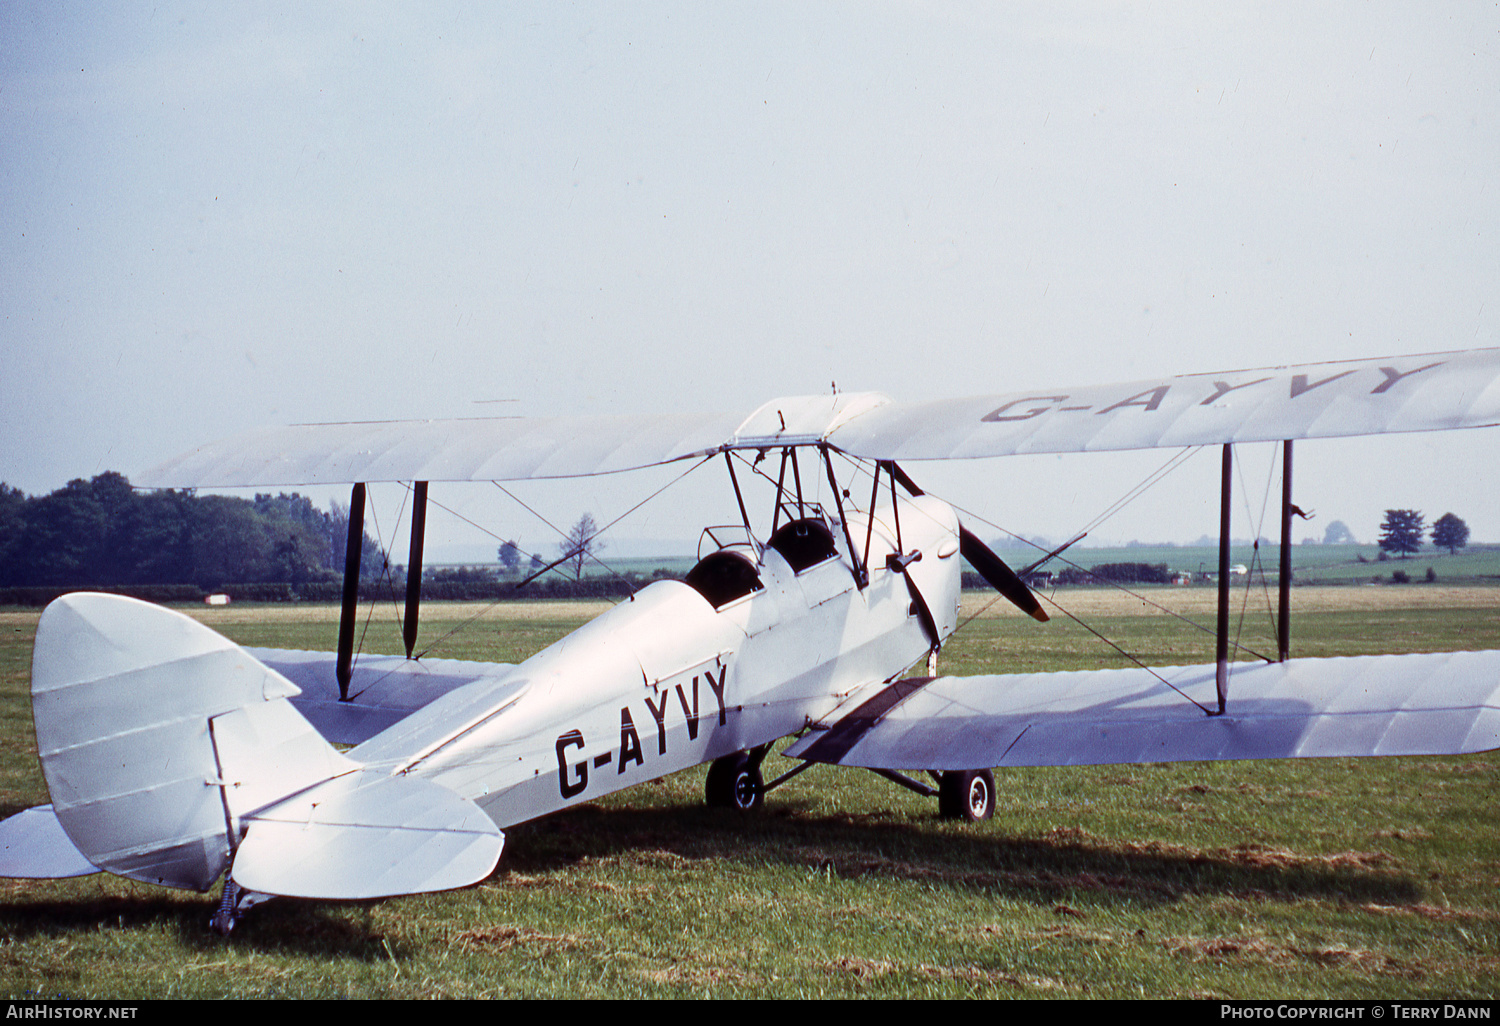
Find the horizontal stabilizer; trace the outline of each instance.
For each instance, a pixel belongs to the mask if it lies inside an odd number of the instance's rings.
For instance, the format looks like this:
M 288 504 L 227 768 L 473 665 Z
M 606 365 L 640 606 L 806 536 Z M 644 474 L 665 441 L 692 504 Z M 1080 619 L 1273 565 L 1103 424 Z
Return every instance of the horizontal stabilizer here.
M 249 648 L 245 651 L 295 684 L 303 691 L 290 702 L 330 743 L 358 745 L 445 694 L 478 680 L 505 676 L 514 664 L 435 659 L 412 660 L 390 655 L 361 655 L 356 660 L 349 689 L 350 701 L 341 701 L 337 682 L 335 653 L 291 650 Z
M 868 768 L 951 770 L 996 767 L 1357 756 L 1460 754 L 1500 748 L 1500 651 L 1293 660 L 1271 664 L 1233 663 L 1227 713 L 1216 717 L 1205 712 L 1216 707 L 1214 665 L 964 677 L 903 681 L 850 710 L 824 730 L 812 732 L 784 751 L 788 757 Z
M 320 899 L 357 900 L 465 887 L 486 878 L 494 869 L 502 852 L 504 834 L 478 806 L 436 783 L 410 776 L 386 776 L 366 770 L 330 780 L 247 818 L 248 831 L 236 851 L 231 876 L 240 887 L 268 894 Z
M 51 804 L 28 809 L 0 822 L 0 877 L 43 879 L 83 876 L 101 872 L 73 844 L 58 821 Z

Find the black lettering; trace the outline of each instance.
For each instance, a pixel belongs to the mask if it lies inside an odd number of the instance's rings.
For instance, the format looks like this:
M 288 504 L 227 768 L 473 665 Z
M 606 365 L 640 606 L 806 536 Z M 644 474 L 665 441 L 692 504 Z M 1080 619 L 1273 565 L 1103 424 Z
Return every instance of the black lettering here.
M 627 762 L 633 761 L 638 765 L 643 765 L 643 756 L 641 744 L 631 717 L 627 708 L 621 708 L 621 737 L 620 758 L 617 773 L 621 774 L 625 772 Z
M 1023 414 L 1001 416 L 1008 410 L 1022 403 L 1039 402 L 1060 402 L 1068 398 L 1065 394 L 1057 396 L 1039 396 L 1027 397 L 1011 401 L 997 408 L 980 419 L 984 422 L 995 422 L 1018 421 L 1032 418 L 1045 412 L 1052 407 L 1045 406 L 1033 408 Z
M 1214 381 L 1215 393 L 1202 401 L 1199 405 L 1206 406 L 1211 405 L 1224 395 L 1233 391 L 1270 380 L 1269 378 L 1263 378 L 1240 385 L 1231 386 L 1221 381 Z
M 694 676 L 692 681 L 693 691 L 693 701 L 690 709 L 682 684 L 675 685 L 675 689 L 686 717 L 689 736 L 690 741 L 697 738 L 699 721 L 698 708 L 698 677 Z
M 566 748 L 575 747 L 582 748 L 585 744 L 580 730 L 572 730 L 558 737 L 556 744 L 560 790 L 562 797 L 566 799 L 576 796 L 586 788 L 588 780 L 587 762 L 579 762 L 572 767 L 577 776 L 576 781 L 569 781 L 569 768 L 565 755 Z
M 1379 368 L 1387 380 L 1372 390 L 1371 394 L 1382 394 L 1404 378 L 1441 365 L 1443 360 L 1414 370 L 1402 373 L 1391 367 L 1383 367 Z
M 717 683 L 711 673 L 705 673 L 704 676 L 715 695 L 719 706 L 719 725 L 724 726 L 726 722 L 726 711 L 724 699 L 725 681 L 727 674 L 727 667 L 721 667 Z
M 1148 412 L 1156 410 L 1162 400 L 1170 389 L 1171 385 L 1164 385 L 1145 390 L 1122 401 L 1099 411 L 1098 415 L 1103 415 L 1118 409 L 1130 406 L 1141 406 Z M 1150 395 L 1149 399 L 1142 398 Z
M 1308 391 L 1354 373 L 1354 371 L 1350 370 L 1309 384 L 1307 374 L 1300 374 L 1292 376 L 1289 398 L 1295 398 Z
M 659 749 L 659 755 L 665 755 L 667 751 L 667 744 L 665 726 L 665 712 L 668 702 L 668 696 L 664 694 L 661 697 L 661 704 L 659 709 L 653 702 L 650 696 L 645 696 L 645 702 L 655 722 L 658 733 Z

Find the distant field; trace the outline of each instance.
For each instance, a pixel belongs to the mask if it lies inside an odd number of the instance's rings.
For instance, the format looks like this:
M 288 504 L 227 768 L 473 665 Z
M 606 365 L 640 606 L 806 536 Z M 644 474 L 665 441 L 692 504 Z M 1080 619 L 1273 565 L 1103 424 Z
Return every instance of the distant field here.
M 1294 579 L 1298 584 L 1341 584 L 1390 583 L 1396 570 L 1406 573 L 1412 582 L 1422 583 L 1430 567 L 1438 582 L 1500 584 L 1500 545 L 1472 545 L 1453 554 L 1429 547 L 1408 559 L 1392 558 L 1381 562 L 1377 545 L 1300 545 L 1292 547 Z M 1188 546 L 1133 546 L 1106 548 L 1073 548 L 1044 567 L 1057 572 L 1071 565 L 1085 569 L 1102 563 L 1146 563 L 1193 574 L 1217 573 L 1218 551 L 1216 547 Z M 695 561 L 690 558 L 655 557 L 610 559 L 607 550 L 603 558 L 616 573 L 649 576 L 658 568 L 685 575 Z M 1232 547 L 1231 562 L 1270 576 L 1274 580 L 1279 571 L 1279 545 L 1263 546 L 1258 553 L 1249 545 Z M 1014 568 L 1022 568 L 1045 554 L 1029 549 L 1009 548 L 999 551 L 1003 559 Z M 601 576 L 607 573 L 596 565 L 587 576 Z
M 746 818 L 702 805 L 703 767 L 510 831 L 499 872 L 481 885 L 453 893 L 343 905 L 279 899 L 255 911 L 227 942 L 205 930 L 216 896 L 166 891 L 102 875 L 60 882 L 0 881 L 0 983 L 9 994 L 83 997 L 956 997 L 1494 999 L 1500 991 L 1500 757 L 1476 757 L 1265 762 L 1006 771 L 995 820 L 971 828 L 937 820 L 935 804 L 867 773 L 816 768 L 771 794 L 762 813 Z M 1500 647 L 1500 589 L 1439 586 L 1298 588 L 1294 593 L 1293 648 L 1300 655 Z M 1120 657 L 1055 608 L 1052 623 L 1038 624 L 978 592 L 965 596 L 965 625 L 941 655 L 947 674 L 1113 665 Z M 429 604 L 421 636 L 444 656 L 515 661 L 589 619 L 603 603 Z M 0 611 L 0 815 L 47 800 L 35 760 L 27 687 L 36 611 Z M 1062 589 L 1052 598 L 1136 655 L 1156 663 L 1193 661 L 1212 649 L 1206 634 L 1133 596 L 1102 589 Z M 330 606 L 243 606 L 189 611 L 242 643 L 329 649 L 338 611 Z M 1153 588 L 1146 597 L 1192 619 L 1211 618 L 1211 588 Z M 393 613 L 376 609 L 365 649 L 394 652 Z M 1244 637 L 1263 630 L 1246 612 Z
M 1403 571 L 1414 581 L 1422 581 L 1430 567 L 1439 582 L 1500 584 L 1500 545 L 1472 545 L 1451 556 L 1447 551 L 1428 548 L 1408 559 L 1391 558 L 1382 562 L 1377 545 L 1297 545 L 1292 547 L 1294 580 L 1299 584 L 1337 584 L 1390 582 L 1394 571 Z M 1072 548 L 1062 555 L 1069 563 L 1085 569 L 1104 563 L 1129 563 L 1164 564 L 1171 569 L 1196 574 L 1217 572 L 1218 552 L 1217 547 L 1187 546 L 1131 546 L 1114 548 Z M 1258 553 L 1252 545 L 1231 547 L 1231 564 L 1240 564 L 1275 578 L 1279 572 L 1279 545 L 1262 546 Z M 1009 563 L 1018 568 L 1040 557 L 1022 549 L 1005 549 L 1000 554 Z M 1054 559 L 1045 569 L 1062 570 L 1066 564 Z

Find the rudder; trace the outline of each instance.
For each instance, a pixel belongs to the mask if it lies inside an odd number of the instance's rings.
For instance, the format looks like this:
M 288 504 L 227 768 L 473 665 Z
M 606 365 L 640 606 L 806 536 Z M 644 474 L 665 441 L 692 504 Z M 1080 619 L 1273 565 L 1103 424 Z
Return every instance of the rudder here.
M 183 614 L 134 599 L 105 594 L 75 593 L 61 597 L 45 609 L 36 632 L 32 679 L 33 705 L 39 755 L 57 819 L 80 852 L 99 868 L 140 881 L 203 891 L 211 887 L 229 863 L 240 817 L 297 790 L 359 767 L 334 750 L 286 701 L 300 690 L 224 637 Z

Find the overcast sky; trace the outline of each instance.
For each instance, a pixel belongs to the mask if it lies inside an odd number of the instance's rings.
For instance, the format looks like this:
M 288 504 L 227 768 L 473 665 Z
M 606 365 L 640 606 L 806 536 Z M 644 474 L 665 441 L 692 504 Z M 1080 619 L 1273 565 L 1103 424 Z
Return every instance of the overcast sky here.
M 739 4 L 74 4 L 2 2 L 0 13 L 0 479 L 34 495 L 111 468 L 130 475 L 197 443 L 266 424 L 421 417 L 751 409 L 775 395 L 873 389 L 911 400 L 1272 364 L 1500 346 L 1500 12 L 1494 4 L 753 3 Z M 1319 512 L 1299 537 L 1340 518 L 1369 542 L 1387 506 L 1464 516 L 1478 540 L 1500 540 L 1497 429 L 1300 445 L 1296 501 Z M 1011 530 L 1060 538 L 1087 522 L 1171 454 L 1035 457 L 912 469 L 918 479 Z M 1206 453 L 1097 531 L 1099 539 L 1191 540 L 1216 530 L 1217 455 Z M 706 468 L 621 526 L 625 536 L 693 539 L 702 521 L 734 518 L 723 470 Z M 529 491 L 552 520 L 611 519 L 679 470 Z M 548 546 L 547 529 L 487 484 L 433 490 L 501 535 Z M 1250 466 L 1233 533 L 1251 535 L 1268 474 Z M 376 507 L 392 524 L 398 494 Z

